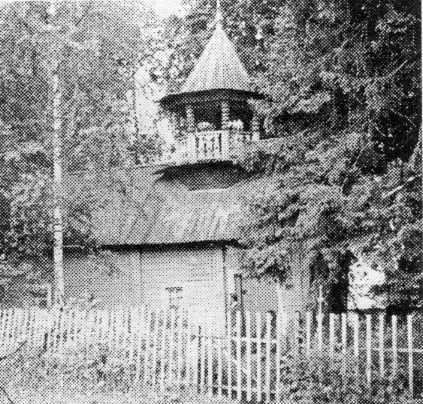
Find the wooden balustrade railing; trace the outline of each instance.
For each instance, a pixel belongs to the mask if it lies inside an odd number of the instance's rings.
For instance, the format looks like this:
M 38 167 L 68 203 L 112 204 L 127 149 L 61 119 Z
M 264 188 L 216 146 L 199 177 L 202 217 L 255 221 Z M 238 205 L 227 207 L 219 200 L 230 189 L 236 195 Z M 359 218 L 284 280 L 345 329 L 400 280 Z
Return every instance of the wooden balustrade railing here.
M 217 131 L 203 131 L 195 132 L 194 136 L 189 136 L 185 138 L 178 140 L 176 144 L 176 149 L 172 159 L 176 161 L 192 161 L 217 160 L 223 160 L 229 158 L 231 147 L 236 147 L 242 144 L 253 140 L 251 133 L 237 130 L 219 130 Z

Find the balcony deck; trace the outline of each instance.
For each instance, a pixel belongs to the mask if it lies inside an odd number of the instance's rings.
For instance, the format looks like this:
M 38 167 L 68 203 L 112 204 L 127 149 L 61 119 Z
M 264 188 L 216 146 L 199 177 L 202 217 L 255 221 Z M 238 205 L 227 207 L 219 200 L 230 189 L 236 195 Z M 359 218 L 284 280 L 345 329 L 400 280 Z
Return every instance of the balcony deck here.
M 234 130 L 220 130 L 216 131 L 206 131 L 196 132 L 192 135 L 176 141 L 174 152 L 164 157 L 160 162 L 162 164 L 170 163 L 171 164 L 193 164 L 201 162 L 214 161 L 224 161 L 229 159 L 240 146 L 256 141 L 251 132 Z

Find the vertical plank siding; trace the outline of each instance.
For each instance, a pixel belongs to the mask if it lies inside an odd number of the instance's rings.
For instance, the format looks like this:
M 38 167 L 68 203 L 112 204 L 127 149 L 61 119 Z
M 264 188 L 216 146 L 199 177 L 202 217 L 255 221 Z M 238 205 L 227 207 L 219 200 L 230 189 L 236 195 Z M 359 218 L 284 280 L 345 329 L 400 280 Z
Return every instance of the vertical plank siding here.
M 339 315 L 329 314 L 323 323 L 323 313 L 305 313 L 299 322 L 297 317 L 291 333 L 285 313 L 278 313 L 275 318 L 269 313 L 227 313 L 226 334 L 218 334 L 212 323 L 200 324 L 192 319 L 186 310 L 153 310 L 142 308 L 123 308 L 115 311 L 69 309 L 48 311 L 36 308 L 0 310 L 0 356 L 12 352 L 24 341 L 27 353 L 43 351 L 47 355 L 61 354 L 63 362 L 72 351 L 91 359 L 101 347 L 106 348 L 109 355 L 116 355 L 133 365 L 133 380 L 147 385 L 164 389 L 170 384 L 195 387 L 210 396 L 216 395 L 220 398 L 225 395 L 249 402 L 280 402 L 284 396 L 284 363 L 288 355 L 307 361 L 323 353 L 340 365 L 340 377 L 352 374 L 370 384 L 379 376 L 404 374 L 408 389 L 413 393 L 421 385 L 423 354 L 423 338 L 419 335 L 421 316 L 394 316 L 347 313 Z

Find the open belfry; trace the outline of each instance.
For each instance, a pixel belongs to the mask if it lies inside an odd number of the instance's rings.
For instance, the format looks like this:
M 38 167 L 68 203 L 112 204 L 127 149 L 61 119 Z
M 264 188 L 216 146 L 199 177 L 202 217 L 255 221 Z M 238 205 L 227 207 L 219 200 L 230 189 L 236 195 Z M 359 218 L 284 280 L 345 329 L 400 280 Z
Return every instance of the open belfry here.
M 227 160 L 243 142 L 259 141 L 260 136 L 260 128 L 259 117 L 249 104 L 249 100 L 263 98 L 258 92 L 252 90 L 252 84 L 250 78 L 237 53 L 233 44 L 224 31 L 222 12 L 218 1 L 214 31 L 201 56 L 179 92 L 166 95 L 160 101 L 161 106 L 169 114 L 177 143 L 175 156 L 178 161 L 194 163 L 198 161 L 217 160 Z

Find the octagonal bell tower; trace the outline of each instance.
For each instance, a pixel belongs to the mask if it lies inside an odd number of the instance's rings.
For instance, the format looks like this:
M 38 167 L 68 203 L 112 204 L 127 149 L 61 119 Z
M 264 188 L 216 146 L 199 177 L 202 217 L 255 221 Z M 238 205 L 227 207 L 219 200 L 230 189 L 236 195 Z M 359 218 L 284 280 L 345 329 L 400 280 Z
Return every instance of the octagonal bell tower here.
M 235 149 L 242 147 L 243 143 L 258 141 L 260 136 L 259 120 L 257 115 L 249 105 L 248 100 L 263 98 L 260 94 L 252 90 L 251 80 L 236 51 L 234 46 L 223 29 L 220 4 L 218 1 L 214 31 L 202 54 L 182 87 L 180 92 L 167 95 L 160 100 L 160 104 L 171 116 L 171 121 L 177 140 L 175 157 L 178 161 L 191 163 L 214 160 L 228 160 Z

